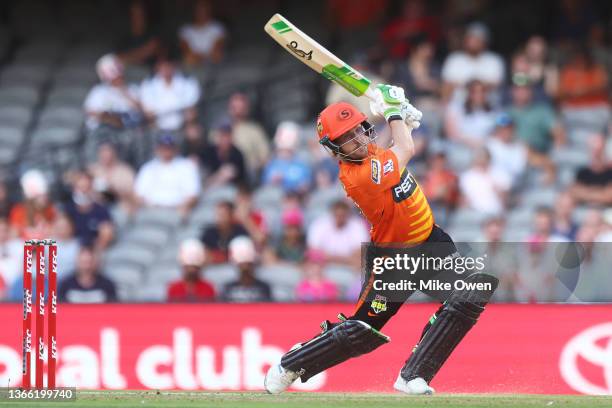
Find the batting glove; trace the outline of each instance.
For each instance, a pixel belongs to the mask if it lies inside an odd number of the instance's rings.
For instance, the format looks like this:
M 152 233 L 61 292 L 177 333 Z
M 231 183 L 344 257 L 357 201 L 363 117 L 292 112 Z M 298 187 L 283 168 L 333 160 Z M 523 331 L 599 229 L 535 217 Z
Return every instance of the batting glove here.
M 413 129 L 416 129 L 420 127 L 420 121 L 422 118 L 422 112 L 417 109 L 407 101 L 404 101 L 401 106 L 402 108 L 402 115 L 407 125 Z
M 375 99 L 369 103 L 372 114 L 383 116 L 389 122 L 393 120 L 405 120 L 408 111 L 402 107 L 403 102 L 407 104 L 404 91 L 401 87 L 399 87 L 383 84 L 379 84 L 374 91 L 375 95 Z

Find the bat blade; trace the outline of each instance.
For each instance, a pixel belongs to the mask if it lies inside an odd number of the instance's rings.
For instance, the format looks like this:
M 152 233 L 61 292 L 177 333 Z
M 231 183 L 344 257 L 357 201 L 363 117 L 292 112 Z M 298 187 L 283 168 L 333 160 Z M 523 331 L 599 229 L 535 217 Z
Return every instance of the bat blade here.
M 306 65 L 326 78 L 340 85 L 355 96 L 366 96 L 372 99 L 372 91 L 370 87 L 371 81 L 356 70 L 344 62 L 298 28 L 281 15 L 277 13 L 268 22 L 264 28 L 269 35 L 292 55 Z

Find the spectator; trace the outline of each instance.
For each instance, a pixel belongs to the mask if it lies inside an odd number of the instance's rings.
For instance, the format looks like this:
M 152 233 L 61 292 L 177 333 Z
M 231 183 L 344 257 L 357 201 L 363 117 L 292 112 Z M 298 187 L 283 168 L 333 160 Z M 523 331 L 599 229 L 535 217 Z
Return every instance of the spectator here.
M 277 261 L 293 263 L 297 264 L 303 262 L 306 249 L 306 242 L 303 225 L 303 214 L 299 208 L 288 208 L 283 213 L 281 217 L 283 227 L 281 236 L 276 243 L 273 250 L 273 260 Z
M 82 245 L 94 248 L 97 251 L 104 251 L 112 241 L 114 236 L 114 229 L 111 217 L 108 208 L 104 205 L 98 202 L 93 187 L 93 180 L 91 175 L 86 172 L 81 172 L 76 178 L 74 182 L 71 199 L 65 204 L 64 209 L 65 213 L 71 220 L 75 229 L 75 235 Z
M 553 225 L 554 233 L 562 236 L 571 241 L 575 241 L 578 228 L 578 225 L 574 222 L 573 215 L 575 207 L 575 202 L 571 194 L 568 191 L 559 193 L 555 201 L 554 212 L 554 218 Z
M 19 278 L 22 271 L 21 257 L 23 256 L 23 250 L 22 243 L 12 238 L 9 224 L 5 218 L 0 218 L 0 279 L 4 283 L 6 288 L 8 288 Z
M 538 251 L 542 244 L 552 242 L 567 242 L 568 239 L 554 231 L 554 213 L 552 209 L 548 207 L 539 207 L 535 213 L 533 224 L 533 231 L 527 238 L 526 243 L 527 241 L 532 249 Z
M 331 0 L 326 2 L 326 14 L 334 28 L 339 28 L 343 31 L 358 29 L 358 30 L 373 23 L 378 22 L 381 17 L 383 17 L 388 4 L 388 0 L 363 0 L 359 2 L 358 7 L 355 7 L 354 0 Z
M 57 245 L 57 256 L 59 268 L 58 269 L 58 278 L 62 278 L 68 272 L 74 271 L 76 267 L 76 263 L 80 247 L 79 241 L 74 235 L 74 227 L 70 218 L 64 214 L 59 214 L 54 224 L 54 235 Z
M 363 221 L 358 217 L 352 215 L 347 201 L 342 199 L 335 202 L 331 209 L 331 213 L 324 214 L 315 219 L 308 230 L 307 235 L 307 240 L 308 248 L 322 251 L 326 256 L 328 262 L 348 265 L 353 266 L 357 266 L 360 260 L 361 243 L 369 242 L 369 233 Z
M 264 130 L 260 124 L 249 118 L 250 110 L 250 102 L 247 96 L 242 93 L 234 93 L 230 98 L 228 106 L 229 113 L 232 125 L 232 135 L 234 143 L 244 156 L 246 164 L 249 174 L 258 175 L 262 168 L 267 162 L 269 158 L 270 152 L 269 140 Z
M 484 24 L 477 22 L 467 26 L 464 38 L 463 47 L 463 51 L 456 51 L 450 54 L 443 63 L 442 71 L 443 87 L 443 100 L 449 100 L 453 94 L 460 100 L 460 93 L 456 93 L 455 90 L 465 86 L 468 82 L 476 80 L 481 82 L 488 88 L 495 88 L 500 85 L 504 78 L 504 64 L 502 58 L 494 52 L 487 50 L 487 46 L 489 41 L 489 30 Z
M 449 139 L 457 143 L 459 143 L 471 148 L 477 148 L 483 146 L 494 127 L 495 123 L 495 113 L 487 99 L 487 90 L 484 84 L 479 81 L 470 81 L 467 85 L 467 98 L 465 102 L 461 104 L 455 102 L 450 104 L 447 110 L 445 120 L 445 130 Z
M 196 121 L 185 124 L 184 135 L 180 150 L 181 151 L 181 155 L 186 157 L 193 161 L 194 163 L 199 164 L 201 154 L 206 148 L 208 146 L 204 136 L 204 132 L 202 126 Z
M 214 144 L 205 148 L 200 155 L 200 160 L 204 168 L 208 174 L 206 182 L 207 187 L 210 187 L 229 184 L 238 185 L 249 185 L 246 172 L 244 157 L 238 148 L 233 144 L 231 123 L 220 123 L 214 130 L 212 139 Z
M 247 303 L 254 302 L 267 302 L 272 301 L 271 288 L 267 283 L 257 279 L 255 276 L 256 251 L 253 242 L 246 236 L 233 238 L 229 245 L 230 261 L 238 268 L 240 276 L 237 280 L 229 283 L 225 286 L 221 297 L 224 301 L 231 302 Z
M 264 216 L 261 211 L 253 208 L 252 199 L 252 193 L 248 187 L 243 186 L 238 189 L 235 201 L 235 215 L 236 221 L 242 225 L 247 230 L 248 234 L 253 240 L 257 248 L 262 248 L 267 237 L 267 226 Z
M 116 291 L 114 283 L 107 278 L 99 274 L 96 256 L 93 250 L 87 247 L 82 247 L 78 254 L 76 270 L 59 283 L 58 294 L 58 299 L 60 302 L 77 303 L 105 303 L 117 301 Z
M 263 174 L 263 184 L 272 184 L 281 186 L 285 192 L 296 192 L 302 194 L 308 191 L 312 182 L 312 173 L 311 168 L 296 155 L 296 150 L 299 139 L 299 129 L 296 123 L 290 122 L 283 122 L 278 125 L 274 140 L 276 149 L 274 156 L 268 163 Z
M 216 216 L 215 223 L 207 227 L 204 231 L 201 240 L 206 248 L 207 253 L 210 257 L 209 261 L 212 263 L 223 263 L 228 261 L 228 245 L 233 239 L 239 236 L 248 236 L 247 230 L 236 219 L 234 203 L 227 201 L 220 201 L 216 207 Z
M 51 228 L 56 216 L 57 212 L 48 195 L 48 183 L 41 171 L 35 169 L 25 172 L 20 180 L 23 193 L 24 201 L 15 204 L 12 208 L 9 215 L 9 223 L 18 236 L 25 240 L 30 239 L 42 239 L 47 238 L 50 234 Z
M 186 76 L 177 71 L 175 62 L 166 57 L 159 59 L 156 65 L 154 76 L 143 81 L 140 87 L 141 102 L 145 115 L 152 123 L 155 128 L 165 131 L 177 131 L 183 128 L 184 124 L 195 121 L 197 115 L 196 106 L 200 97 L 200 85 L 196 78 Z
M 137 175 L 135 185 L 135 193 L 142 204 L 153 207 L 159 207 L 176 208 L 183 217 L 187 215 L 196 203 L 201 189 L 199 173 L 195 164 L 190 160 L 177 156 L 177 148 L 175 139 L 171 134 L 163 133 L 157 138 L 156 157 L 142 166 Z
M 212 285 L 201 277 L 201 269 L 205 265 L 206 257 L 205 251 L 203 245 L 197 240 L 189 239 L 182 242 L 179 251 L 179 260 L 182 270 L 182 279 L 170 283 L 167 292 L 167 300 L 171 302 L 205 302 L 214 300 L 215 295 L 215 291 Z
M 527 75 L 529 82 L 533 84 L 536 95 L 536 100 L 540 100 L 549 99 L 557 95 L 558 76 L 559 74 L 557 66 L 550 61 L 548 45 L 545 39 L 540 36 L 536 35 L 529 38 L 521 54 L 524 59 L 523 69 L 513 69 L 513 75 Z
M 96 191 L 104 200 L 108 204 L 117 203 L 125 211 L 129 213 L 132 212 L 134 205 L 134 170 L 128 165 L 119 159 L 115 146 L 110 143 L 103 143 L 98 148 L 97 161 L 91 163 L 88 169 L 93 178 L 93 184 Z
M 416 106 L 422 109 L 423 105 L 433 106 L 438 101 L 440 90 L 440 67 L 435 60 L 435 44 L 423 34 L 414 36 L 411 40 L 412 50 L 409 57 L 404 63 L 400 64 L 395 73 L 395 78 L 394 83 L 399 83 L 411 94 L 411 98 L 417 98 Z
M 431 42 L 437 42 L 440 36 L 441 28 L 438 19 L 435 15 L 428 13 L 426 2 L 422 0 L 408 0 L 403 2 L 401 14 L 384 27 L 382 33 L 382 41 L 388 47 L 388 51 L 391 57 L 397 59 L 405 58 L 415 45 L 410 41 L 415 35 L 424 33 Z
M 143 0 L 135 0 L 130 3 L 129 10 L 129 33 L 120 40 L 117 49 L 118 56 L 125 64 L 144 65 L 152 66 L 159 51 L 160 43 L 158 37 L 149 25 L 147 11 Z
M 194 23 L 183 26 L 180 30 L 179 35 L 181 42 L 181 47 L 185 64 L 190 65 L 199 65 L 205 62 L 219 63 L 223 57 L 223 49 L 226 35 L 224 25 L 212 19 L 212 6 L 210 1 L 204 0 L 199 0 L 195 2 L 194 13 Z
M 483 214 L 496 215 L 503 212 L 511 181 L 506 174 L 500 172 L 491 166 L 491 157 L 487 150 L 483 148 L 476 152 L 471 168 L 462 174 L 459 182 L 460 190 L 468 207 Z
M 572 196 L 577 202 L 587 204 L 607 206 L 612 205 L 612 169 L 606 156 L 605 146 L 606 142 L 604 135 L 596 134 L 589 139 L 589 145 L 591 152 L 591 157 L 589 165 L 579 168 L 576 175 L 574 183 L 570 190 Z
M 527 149 L 523 144 L 515 139 L 514 124 L 511 117 L 507 114 L 503 113 L 498 116 L 496 120 L 496 126 L 492 137 L 487 143 L 487 148 L 491 156 L 491 164 L 494 169 L 505 174 L 510 178 L 512 186 L 515 187 L 519 184 L 525 172 L 527 164 Z
M 0 181 L 0 218 L 8 217 L 10 213 L 12 206 L 13 205 L 9 196 L 7 187 L 6 182 Z
M 519 275 L 519 268 L 517 260 L 518 256 L 517 246 L 513 243 L 507 243 L 503 242 L 503 237 L 506 226 L 504 219 L 501 217 L 492 217 L 487 219 L 483 225 L 483 241 L 486 242 L 480 254 L 486 256 L 486 262 L 487 272 L 495 276 L 500 280 L 500 284 L 494 295 L 497 301 L 508 302 L 516 301 L 516 296 L 515 292 L 517 284 L 520 280 Z
M 295 292 L 296 300 L 302 302 L 330 302 L 338 299 L 339 293 L 338 288 L 334 282 L 325 278 L 323 270 L 326 256 L 323 252 L 316 250 L 308 250 L 306 257 L 306 261 L 303 265 L 303 270 L 304 278 L 297 286 Z
M 448 213 L 454 209 L 458 203 L 459 196 L 458 181 L 457 175 L 449 168 L 445 152 L 439 152 L 434 154 L 430 157 L 428 169 L 423 180 L 423 189 L 430 205 L 435 214 L 437 222 L 444 226 Z
M 610 118 L 610 111 L 608 92 L 608 76 L 604 66 L 595 62 L 589 49 L 584 46 L 574 52 L 572 57 L 566 66 L 561 69 L 559 81 L 559 96 L 562 113 L 568 123 L 577 124 L 587 124 L 593 129 L 602 129 L 607 125 Z
M 531 166 L 545 170 L 545 182 L 553 182 L 555 175 L 555 167 L 548 154 L 554 144 L 559 145 L 564 143 L 565 135 L 563 129 L 557 119 L 554 110 L 546 103 L 533 101 L 533 92 L 532 85 L 525 76 L 515 76 L 513 80 L 512 95 L 512 102 L 508 111 L 513 121 L 516 133 L 520 139 L 524 141 L 528 149 L 528 161 Z
M 116 129 L 131 127 L 141 122 L 141 110 L 139 100 L 139 88 L 135 85 L 127 85 L 124 78 L 124 66 L 115 54 L 106 54 L 97 61 L 96 69 L 101 82 L 92 88 L 85 99 L 84 108 L 87 118 L 87 124 L 90 129 L 94 130 L 103 125 Z

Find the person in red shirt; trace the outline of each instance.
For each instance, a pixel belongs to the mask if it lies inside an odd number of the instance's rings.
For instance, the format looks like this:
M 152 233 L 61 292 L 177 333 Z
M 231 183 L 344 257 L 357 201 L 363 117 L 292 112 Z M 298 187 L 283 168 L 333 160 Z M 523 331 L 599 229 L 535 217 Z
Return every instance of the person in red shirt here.
M 339 178 L 347 195 L 358 207 L 371 226 L 370 237 L 372 243 L 363 250 L 365 276 L 361 293 L 353 314 L 349 317 L 339 314 L 339 322 L 324 321 L 320 327 L 324 330 L 313 339 L 295 346 L 281 358 L 280 362 L 270 367 L 264 381 L 264 387 L 269 393 L 276 394 L 286 390 L 298 378 L 303 382 L 323 371 L 349 359 L 372 351 L 391 340 L 379 330 L 400 310 L 405 301 L 418 289 L 434 296 L 443 303 L 426 325 L 419 342 L 401 370 L 394 384 L 396 390 L 409 394 L 431 394 L 435 391 L 428 385 L 455 348 L 477 321 L 498 284 L 497 278 L 474 270 L 461 270 L 455 260 L 466 261 L 459 253 L 450 236 L 434 223 L 433 215 L 425 195 L 407 166 L 416 153 L 411 131 L 420 126 L 421 112 L 408 103 L 402 88 L 388 85 L 378 85 L 372 89 L 374 99 L 370 105 L 373 114 L 384 117 L 388 123 L 393 144 L 389 149 L 375 145 L 376 133 L 364 114 L 350 104 L 343 102 L 332 104 L 321 112 L 316 125 L 319 141 L 339 162 Z M 449 285 L 460 281 L 474 290 L 454 286 L 455 290 L 437 293 L 422 287 L 414 279 L 415 288 L 385 289 L 385 283 L 400 283 L 417 274 L 421 283 L 444 282 Z M 415 260 L 448 260 L 452 267 L 416 265 L 408 270 L 398 266 L 375 269 L 377 260 L 392 260 L 403 255 Z M 381 275 L 388 268 L 389 274 Z
M 193 239 L 189 239 L 182 242 L 179 252 L 179 261 L 182 267 L 183 277 L 179 280 L 170 283 L 167 292 L 167 300 L 170 302 L 206 302 L 213 301 L 215 297 L 215 289 L 210 283 L 201 278 L 201 270 L 205 264 L 206 258 L 204 247 L 198 240 Z

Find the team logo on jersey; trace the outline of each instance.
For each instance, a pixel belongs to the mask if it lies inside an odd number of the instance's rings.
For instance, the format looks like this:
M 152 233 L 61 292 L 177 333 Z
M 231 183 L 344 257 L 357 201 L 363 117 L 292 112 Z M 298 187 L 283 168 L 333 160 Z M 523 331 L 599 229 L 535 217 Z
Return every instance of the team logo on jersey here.
M 391 159 L 389 159 L 384 163 L 383 168 L 383 175 L 385 175 L 391 172 L 393 172 L 394 168 L 393 160 Z
M 406 199 L 411 196 L 414 192 L 417 185 L 416 181 L 412 175 L 406 170 L 402 175 L 401 179 L 399 184 L 393 187 L 392 192 L 393 198 L 395 202 L 400 202 Z
M 387 310 L 387 298 L 384 296 L 379 295 L 375 295 L 375 297 L 372 301 L 371 303 L 371 307 L 374 312 L 374 313 L 378 314 Z
M 375 159 L 371 159 L 371 177 L 372 181 L 376 184 L 380 184 L 381 180 L 381 164 L 379 160 Z

